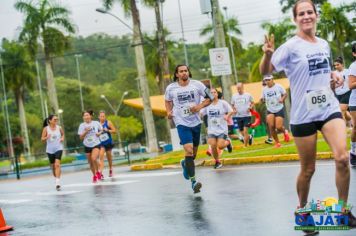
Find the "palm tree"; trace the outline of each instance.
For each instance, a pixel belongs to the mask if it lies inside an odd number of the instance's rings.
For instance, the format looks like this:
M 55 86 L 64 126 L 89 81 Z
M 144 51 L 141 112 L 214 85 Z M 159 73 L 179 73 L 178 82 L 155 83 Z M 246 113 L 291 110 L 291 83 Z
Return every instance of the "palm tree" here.
M 69 33 L 75 33 L 75 28 L 69 17 L 70 11 L 67 9 L 55 3 L 51 0 L 41 0 L 36 2 L 28 0 L 20 0 L 15 3 L 15 8 L 19 11 L 25 14 L 24 26 L 20 35 L 20 40 L 27 43 L 33 57 L 36 55 L 39 45 L 43 49 L 45 62 L 47 84 L 48 90 L 48 95 L 50 104 L 50 108 L 53 113 L 58 112 L 58 101 L 51 61 L 51 57 L 58 55 L 68 48 L 68 39 L 59 28 Z
M 293 5 L 298 1 L 296 0 L 279 0 L 280 4 L 282 7 L 282 12 L 284 13 L 293 7 Z M 318 7 L 320 7 L 323 3 L 329 1 L 327 0 L 313 0 L 314 4 Z
M 120 3 L 126 15 L 131 15 L 133 24 L 133 45 L 135 50 L 137 71 L 138 71 L 138 77 L 140 84 L 140 89 L 143 102 L 143 108 L 144 118 L 146 123 L 146 127 L 148 139 L 148 143 L 149 151 L 154 152 L 158 151 L 158 145 L 155 127 L 151 105 L 150 100 L 149 90 L 147 78 L 147 73 L 146 69 L 144 52 L 142 44 L 143 42 L 140 17 L 138 8 L 137 7 L 136 0 L 102 0 L 105 8 L 110 9 L 116 1 Z
M 339 55 L 344 58 L 344 50 L 346 42 L 352 42 L 356 37 L 356 33 L 354 23 L 350 22 L 345 13 L 346 8 L 351 6 L 346 6 L 334 7 L 329 3 L 325 2 L 321 8 L 320 22 L 318 25 L 318 34 L 322 37 L 330 41 L 331 47 L 337 49 Z
M 225 36 L 226 45 L 230 45 L 229 44 L 228 38 L 229 40 L 228 34 L 230 34 L 232 41 L 233 46 L 234 48 L 235 56 L 240 53 L 242 52 L 242 43 L 241 39 L 237 38 L 242 34 L 239 24 L 238 20 L 235 18 L 229 18 L 228 20 L 224 21 L 223 25 Z M 214 36 L 214 32 L 213 25 L 211 24 L 206 24 L 200 31 L 200 36 L 209 36 L 209 39 L 208 39 L 206 44 L 208 48 L 213 48 L 215 47 Z M 228 30 L 229 27 L 229 32 Z
M 26 157 L 30 157 L 31 153 L 30 144 L 27 125 L 26 118 L 24 103 L 24 98 L 26 89 L 33 89 L 35 83 L 34 66 L 30 59 L 31 59 L 26 47 L 22 45 L 17 42 L 11 42 L 3 39 L 2 45 L 3 49 L 2 55 L 4 62 L 4 72 L 6 80 L 6 84 L 7 88 L 11 89 L 14 93 L 19 114 L 20 123 L 22 136 L 24 140 L 24 148 Z
M 265 30 L 266 30 L 268 35 L 269 35 L 273 34 L 275 38 L 275 46 L 276 48 L 293 36 L 295 32 L 296 27 L 295 26 L 292 22 L 290 18 L 285 18 L 280 21 L 276 23 L 266 22 L 262 23 L 261 27 Z

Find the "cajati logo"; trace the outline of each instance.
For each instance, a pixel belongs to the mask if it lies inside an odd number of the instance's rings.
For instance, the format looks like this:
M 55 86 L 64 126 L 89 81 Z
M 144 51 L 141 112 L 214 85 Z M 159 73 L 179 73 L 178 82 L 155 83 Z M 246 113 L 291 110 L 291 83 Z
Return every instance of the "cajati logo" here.
M 345 204 L 342 200 L 338 200 L 332 197 L 328 197 L 323 200 L 318 200 L 309 202 L 303 207 L 298 207 L 295 213 L 295 230 L 308 230 L 312 231 L 325 230 L 349 230 L 350 228 L 348 225 L 349 217 L 347 212 L 351 211 L 352 206 L 348 204 Z

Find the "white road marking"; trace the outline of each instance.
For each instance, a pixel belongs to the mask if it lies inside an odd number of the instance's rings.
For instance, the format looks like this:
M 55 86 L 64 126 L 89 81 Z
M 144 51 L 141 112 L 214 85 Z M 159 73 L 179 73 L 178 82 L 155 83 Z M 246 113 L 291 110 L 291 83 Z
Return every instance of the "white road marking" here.
M 102 182 L 98 181 L 97 183 L 76 183 L 74 184 L 62 185 L 62 188 L 65 188 L 70 187 L 68 188 L 75 187 L 82 187 L 99 186 L 104 186 L 117 185 L 121 185 L 126 184 L 140 182 L 136 180 L 132 180 L 134 181 L 127 181 L 109 182 Z
M 20 199 L 10 200 L 0 199 L 0 204 L 18 204 L 25 203 L 33 201 L 32 199 Z
M 173 172 L 155 172 L 143 173 L 125 174 L 119 174 L 112 178 L 132 178 L 149 177 L 168 176 L 178 175 L 182 173 L 181 171 L 177 172 L 177 171 Z

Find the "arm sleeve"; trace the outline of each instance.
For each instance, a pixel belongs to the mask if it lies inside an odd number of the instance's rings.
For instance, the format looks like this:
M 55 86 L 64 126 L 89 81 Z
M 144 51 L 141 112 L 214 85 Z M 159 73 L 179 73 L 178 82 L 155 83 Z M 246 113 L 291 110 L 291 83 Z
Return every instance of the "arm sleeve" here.
M 289 59 L 289 50 L 285 43 L 284 45 L 283 43 L 273 54 L 272 57 L 271 62 L 276 71 L 278 72 L 286 70 L 286 67 L 288 63 Z
M 232 107 L 231 106 L 228 102 L 224 101 L 223 103 L 225 111 L 228 112 L 228 113 L 233 111 Z
M 207 110 L 206 107 L 202 109 L 201 108 L 200 112 L 203 116 L 207 114 Z
M 170 87 L 171 86 L 167 87 L 167 88 L 165 92 L 165 96 L 164 96 L 166 101 L 172 101 L 173 100 Z
M 286 91 L 283 86 L 279 85 L 279 90 L 282 95 L 286 94 Z
M 84 130 L 84 127 L 81 123 L 78 129 L 78 135 L 81 135 L 82 134 Z
M 348 72 L 348 75 L 355 76 L 356 76 L 356 62 L 355 62 L 351 64 Z

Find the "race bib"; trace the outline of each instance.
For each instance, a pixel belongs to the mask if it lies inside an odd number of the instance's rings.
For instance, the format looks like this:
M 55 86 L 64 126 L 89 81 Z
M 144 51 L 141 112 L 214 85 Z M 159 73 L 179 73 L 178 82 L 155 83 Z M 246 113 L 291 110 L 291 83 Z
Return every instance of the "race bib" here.
M 109 139 L 109 135 L 106 133 L 104 133 L 100 135 L 99 138 L 101 142 L 104 142 L 108 140 Z
M 180 110 L 181 116 L 183 117 L 187 117 L 193 114 L 191 111 L 191 106 L 193 105 L 189 106 L 191 105 L 189 105 L 182 107 Z
M 96 141 L 94 137 L 92 136 L 90 136 L 86 138 L 85 141 L 85 145 L 91 147 L 89 146 L 94 146 Z
M 241 99 L 237 99 L 236 104 L 238 105 L 242 105 L 246 104 L 246 99 L 244 98 L 239 98 Z
M 211 126 L 218 127 L 219 126 L 221 122 L 221 118 L 211 118 L 210 121 Z
M 278 98 L 277 98 L 271 97 L 273 98 L 269 98 L 267 101 L 267 106 L 270 107 L 275 107 L 279 105 L 279 103 Z
M 309 91 L 306 95 L 307 107 L 308 111 L 312 111 L 323 110 L 327 108 L 330 104 L 330 92 L 329 90 L 325 88 L 325 89 Z
M 53 142 L 55 141 L 60 137 L 55 134 L 52 134 L 50 137 L 50 142 Z

